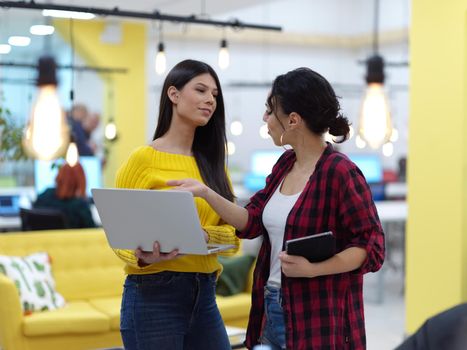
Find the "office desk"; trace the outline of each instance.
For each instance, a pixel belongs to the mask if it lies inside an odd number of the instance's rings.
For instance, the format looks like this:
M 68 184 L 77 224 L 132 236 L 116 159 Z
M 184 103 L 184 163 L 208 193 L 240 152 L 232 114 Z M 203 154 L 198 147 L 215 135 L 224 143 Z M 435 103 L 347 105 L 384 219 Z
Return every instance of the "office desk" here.
M 389 228 L 389 224 L 394 222 L 405 223 L 407 219 L 408 213 L 408 208 L 406 200 L 395 200 L 393 201 L 376 201 L 375 203 L 382 226 L 386 239 L 391 234 Z M 381 269 L 378 273 L 378 283 L 376 299 L 376 303 L 382 303 L 384 298 L 384 277 L 385 269 Z M 403 256 L 405 253 L 403 251 Z
M 10 217 L 0 216 L 0 232 L 9 231 L 21 231 L 21 220 L 19 216 L 14 216 Z M 95 205 L 91 205 L 91 211 L 94 221 L 97 226 L 101 226 L 101 221 L 96 208 Z
M 389 222 L 405 222 L 408 214 L 408 209 L 407 204 L 405 200 L 396 200 L 392 201 L 376 201 L 375 203 L 378 213 L 380 219 L 383 224 Z
M 11 217 L 0 216 L 0 232 L 3 231 L 17 231 L 21 230 L 21 220 L 19 216 L 15 216 Z

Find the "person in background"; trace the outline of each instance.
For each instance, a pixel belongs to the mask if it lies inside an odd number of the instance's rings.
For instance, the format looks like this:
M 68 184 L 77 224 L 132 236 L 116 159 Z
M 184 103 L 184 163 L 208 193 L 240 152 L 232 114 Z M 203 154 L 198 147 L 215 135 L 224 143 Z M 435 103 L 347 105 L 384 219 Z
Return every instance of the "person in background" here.
M 328 131 L 342 142 L 348 137 L 349 122 L 340 112 L 339 102 L 332 87 L 324 77 L 309 68 L 299 68 L 275 78 L 269 95 L 263 119 L 267 124 L 272 141 L 278 146 L 289 145 L 293 148 L 285 151 L 273 168 L 264 188 L 255 194 L 244 208 L 224 199 L 213 189 L 192 179 L 167 181 L 175 189 L 191 191 L 194 195 L 205 199 L 224 220 L 236 228 L 238 237 L 251 239 L 263 235 L 263 242 L 258 255 L 254 276 L 252 303 L 245 345 L 250 349 L 260 342 L 267 344 L 274 349 L 310 350 L 315 349 L 365 349 L 366 343 L 363 298 L 363 274 L 379 270 L 384 260 L 384 236 L 370 190 L 361 171 L 343 154 L 336 151 L 331 144 L 325 142 L 324 134 Z M 332 231 L 336 239 L 337 254 L 323 262 L 311 263 L 305 257 L 288 255 L 285 250 L 285 241 L 325 232 Z
M 55 179 L 56 185 L 54 188 L 49 188 L 39 195 L 33 205 L 36 208 L 46 208 L 59 209 L 64 215 L 66 220 L 67 228 L 88 228 L 96 226 L 92 216 L 89 202 L 86 197 L 86 180 L 84 171 L 80 163 L 72 166 L 66 163 L 61 166 Z
M 152 252 L 125 250 L 115 250 L 116 254 L 126 262 L 126 278 L 122 300 L 120 328 L 125 349 L 192 350 L 230 350 L 230 345 L 222 319 L 215 300 L 215 290 L 216 280 L 222 269 L 216 254 L 206 255 L 178 255 L 176 250 L 169 253 L 160 253 L 159 243 L 155 241 Z M 226 171 L 225 145 L 226 141 L 224 104 L 221 86 L 214 70 L 205 63 L 193 60 L 186 60 L 177 64 L 167 75 L 161 92 L 158 123 L 152 143 L 136 149 L 118 171 L 116 179 L 116 188 L 167 190 L 166 181 L 173 178 L 192 177 L 212 187 L 229 202 L 234 198 Z M 224 224 L 218 214 L 203 200 L 197 199 L 195 201 L 207 243 L 235 244 L 236 249 L 224 251 L 222 255 L 233 255 L 238 249 L 239 241 L 232 226 Z
M 83 125 L 88 117 L 89 112 L 86 106 L 82 104 L 76 104 L 71 108 L 70 114 L 68 118 L 71 128 L 72 136 L 77 146 L 78 150 L 78 154 L 81 156 L 90 156 L 94 155 L 94 151 L 90 144 Z
M 100 128 L 101 115 L 96 112 L 91 112 L 93 113 L 88 113 L 87 117 L 83 120 L 82 124 L 86 137 L 87 143 L 91 149 L 94 156 L 98 157 L 101 161 L 102 168 L 104 167 L 106 162 L 103 142 L 104 138 L 102 128 Z

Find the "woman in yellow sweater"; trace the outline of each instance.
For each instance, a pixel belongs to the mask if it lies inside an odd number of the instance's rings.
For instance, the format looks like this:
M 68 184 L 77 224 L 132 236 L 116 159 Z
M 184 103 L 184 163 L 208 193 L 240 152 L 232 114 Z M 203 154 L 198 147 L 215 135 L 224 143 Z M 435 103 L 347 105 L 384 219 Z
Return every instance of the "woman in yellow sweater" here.
M 177 256 L 178 252 L 160 253 L 158 243 L 154 242 L 153 252 L 116 250 L 117 255 L 126 262 L 127 277 L 125 281 L 121 312 L 121 334 L 126 350 L 163 349 L 175 350 L 190 349 L 217 350 L 230 349 L 228 338 L 215 299 L 215 282 L 222 268 L 214 254 L 204 256 L 198 255 Z M 117 172 L 116 186 L 120 188 L 145 189 L 167 189 L 166 181 L 175 178 L 179 179 L 193 177 L 213 188 L 228 200 L 233 201 L 234 197 L 226 171 L 225 156 L 225 118 L 222 92 L 218 77 L 210 66 L 202 62 L 191 60 L 186 60 L 177 64 L 166 76 L 161 95 L 158 122 L 152 144 L 137 148 Z M 224 224 L 219 216 L 203 199 L 195 198 L 200 220 L 209 243 L 234 244 L 237 248 L 221 253 L 229 255 L 234 254 L 238 248 L 239 241 L 232 226 Z

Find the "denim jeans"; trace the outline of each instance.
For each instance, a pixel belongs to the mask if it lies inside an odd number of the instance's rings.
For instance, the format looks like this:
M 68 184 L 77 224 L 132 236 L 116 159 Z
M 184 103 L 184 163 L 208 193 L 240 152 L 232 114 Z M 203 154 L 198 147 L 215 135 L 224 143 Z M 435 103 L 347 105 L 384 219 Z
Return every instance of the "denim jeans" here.
M 123 342 L 126 350 L 177 350 L 190 349 L 219 350 L 230 349 L 228 337 L 215 300 L 215 291 L 216 277 L 215 273 L 211 274 L 174 272 L 167 271 L 159 273 L 144 275 L 130 275 L 126 278 L 122 300 L 120 325 Z
M 266 321 L 263 328 L 261 337 L 262 343 L 270 345 L 273 350 L 286 349 L 286 336 L 284 316 L 283 310 L 281 304 L 282 301 L 281 290 L 282 289 L 266 285 L 264 289 L 264 293 L 265 315 Z

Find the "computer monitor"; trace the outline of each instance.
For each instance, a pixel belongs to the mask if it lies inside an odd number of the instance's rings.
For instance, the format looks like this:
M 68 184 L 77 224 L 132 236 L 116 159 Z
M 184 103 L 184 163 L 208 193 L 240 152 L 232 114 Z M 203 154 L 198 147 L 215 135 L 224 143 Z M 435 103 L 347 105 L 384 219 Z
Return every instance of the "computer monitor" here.
M 79 161 L 82 166 L 86 176 L 86 193 L 88 197 L 92 199 L 91 188 L 98 188 L 102 187 L 102 175 L 101 162 L 100 158 L 92 156 L 80 156 Z M 57 167 L 52 168 L 53 161 L 49 161 L 35 160 L 34 167 L 35 189 L 37 194 L 41 193 L 46 189 L 50 187 L 55 187 L 55 181 L 58 171 Z M 64 163 L 64 160 L 60 161 Z
M 283 154 L 283 150 L 260 150 L 258 151 L 253 151 L 251 158 L 251 163 L 250 165 L 251 169 L 250 173 L 246 174 L 244 178 L 244 186 L 249 190 L 255 192 L 265 187 L 265 181 L 266 177 L 270 174 L 272 169 L 274 165 L 277 161 L 279 157 Z
M 349 159 L 355 163 L 362 172 L 368 184 L 375 184 L 383 182 L 383 168 L 381 159 L 378 154 L 348 154 Z

